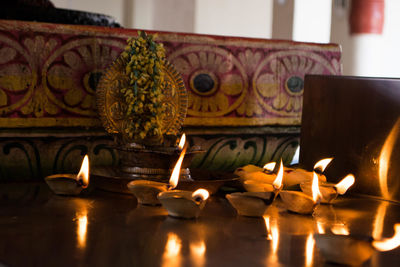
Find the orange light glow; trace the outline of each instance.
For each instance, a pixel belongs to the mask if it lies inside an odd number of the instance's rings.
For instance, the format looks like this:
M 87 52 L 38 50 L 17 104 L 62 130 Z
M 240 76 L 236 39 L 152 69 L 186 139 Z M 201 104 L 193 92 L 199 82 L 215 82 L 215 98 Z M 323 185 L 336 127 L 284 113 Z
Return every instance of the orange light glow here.
M 319 189 L 319 180 L 317 175 L 314 171 L 313 173 L 312 188 L 312 197 L 315 203 L 318 203 L 322 197 L 322 196 Z
M 278 173 L 276 178 L 272 184 L 275 189 L 277 190 L 281 188 L 282 187 L 282 183 L 284 171 L 284 169 L 283 164 L 281 159 L 280 164 L 280 165 Z
M 376 249 L 380 251 L 388 251 L 397 248 L 399 245 L 400 247 L 400 224 L 396 224 L 394 227 L 394 234 L 392 238 L 382 239 L 384 240 L 378 241 L 373 241 L 372 244 L 374 247 Z
M 394 146 L 400 131 L 400 119 L 398 119 L 392 128 L 383 145 L 379 158 L 379 169 L 378 169 L 380 189 L 383 197 L 390 200 L 391 196 L 388 186 L 388 174 L 391 155 L 393 151 Z
M 83 159 L 81 167 L 79 172 L 77 176 L 77 180 L 80 181 L 82 181 L 82 187 L 84 188 L 88 187 L 89 183 L 89 160 L 88 155 L 85 155 L 84 159 Z
M 264 169 L 268 171 L 271 172 L 275 169 L 276 163 L 277 162 L 270 162 L 266 164 L 263 166 L 263 170 Z
M 207 200 L 209 196 L 209 192 L 205 189 L 199 188 L 201 189 L 198 189 L 192 193 L 192 198 L 194 199 L 201 198 L 202 201 Z
M 179 149 L 182 150 L 186 142 L 186 137 L 185 133 L 183 133 L 180 139 L 178 146 Z
M 263 216 L 265 223 L 267 235 L 267 239 L 272 241 L 272 253 L 275 254 L 276 254 L 278 248 L 279 238 L 279 232 L 278 227 L 276 223 L 276 221 L 271 222 L 269 216 Z
M 272 240 L 272 238 L 270 226 L 270 217 L 268 216 L 263 216 L 264 222 L 265 222 L 267 237 L 268 240 Z
M 332 226 L 331 231 L 333 234 L 338 235 L 349 235 L 349 231 L 347 226 L 343 224 L 336 224 Z
M 334 158 L 327 158 L 323 159 L 317 162 L 314 166 L 314 170 L 317 170 L 321 172 L 322 173 L 333 159 Z
M 206 247 L 204 241 L 199 241 L 201 242 L 191 243 L 190 244 L 190 255 L 192 263 L 192 266 L 201 267 L 205 265 L 205 257 Z
M 87 226 L 88 224 L 87 212 L 88 211 L 84 210 L 83 211 L 76 215 L 77 227 L 77 233 L 78 247 L 84 248 L 86 245 Z
M 169 182 L 170 186 L 171 186 L 170 189 L 174 189 L 177 185 L 178 184 L 181 167 L 186 151 L 187 147 L 187 145 L 184 145 L 183 149 L 181 152 L 177 162 L 172 172 Z
M 182 243 L 181 239 L 174 233 L 170 232 L 169 234 L 168 232 L 167 242 L 165 246 L 165 247 L 162 260 L 162 266 L 165 267 L 175 267 L 180 266 L 181 259 L 180 254 Z
M 384 223 L 385 218 L 386 214 L 388 205 L 389 207 L 389 202 L 381 202 L 377 210 L 376 216 L 374 222 L 372 236 L 375 239 L 380 239 L 382 236 L 382 234 Z
M 349 174 L 338 183 L 335 186 L 337 190 L 337 192 L 341 195 L 343 195 L 348 189 L 349 188 L 354 184 L 355 180 L 355 179 L 354 175 L 350 174 Z
M 325 234 L 325 230 L 322 222 L 317 220 L 316 222 L 317 224 L 317 229 L 319 234 Z
M 305 266 L 308 267 L 313 265 L 313 257 L 315 242 L 314 238 L 312 233 L 310 233 L 307 238 L 306 245 L 306 261 Z

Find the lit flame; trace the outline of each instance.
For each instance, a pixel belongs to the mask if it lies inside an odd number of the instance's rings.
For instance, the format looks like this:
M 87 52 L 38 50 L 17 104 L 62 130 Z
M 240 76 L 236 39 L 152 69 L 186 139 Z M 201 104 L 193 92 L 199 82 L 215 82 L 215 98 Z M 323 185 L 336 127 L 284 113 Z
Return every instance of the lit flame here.
M 85 209 L 84 211 L 78 214 L 77 215 L 76 222 L 77 220 L 77 232 L 78 246 L 82 248 L 84 248 L 86 245 L 87 223 L 88 224 L 87 212 Z
M 383 239 L 382 241 L 373 241 L 372 244 L 375 248 L 376 249 L 380 251 L 388 251 L 397 248 L 399 245 L 400 247 L 400 224 L 396 224 L 394 227 L 394 234 L 392 238 Z
M 171 186 L 170 189 L 174 189 L 177 186 L 179 178 L 181 167 L 186 151 L 187 147 L 185 144 L 181 152 L 177 162 L 172 172 L 169 182 L 170 186 Z
M 281 159 L 280 164 L 280 165 L 278 173 L 276 178 L 273 182 L 272 184 L 275 189 L 280 189 L 282 187 L 282 183 L 284 170 L 283 164 Z
M 197 198 L 201 198 L 202 201 L 207 200 L 209 196 L 209 192 L 205 189 L 199 188 L 201 189 L 198 189 L 192 193 L 192 198 L 196 200 Z
M 77 176 L 77 180 L 80 181 L 82 181 L 82 187 L 85 188 L 89 185 L 89 160 L 88 155 L 85 155 L 85 156 L 82 162 L 81 168 Z
M 317 162 L 314 166 L 314 170 L 317 170 L 321 172 L 321 173 L 324 172 L 325 169 L 333 159 L 334 158 L 327 158 L 323 159 Z
M 322 196 L 319 189 L 319 180 L 317 175 L 314 171 L 313 173 L 312 188 L 312 197 L 315 203 L 317 203 L 322 197 Z
M 182 245 L 182 242 L 180 238 L 174 233 L 169 232 L 168 235 L 167 244 L 166 242 L 165 249 L 163 255 L 163 262 L 162 266 L 169 267 L 180 266 L 180 253 Z
M 384 198 L 389 199 L 391 198 L 391 194 L 389 193 L 388 184 L 388 173 L 390 160 L 391 156 L 395 143 L 397 139 L 396 137 L 399 135 L 400 125 L 400 119 L 398 119 L 391 130 L 385 141 L 380 154 L 379 161 L 379 182 L 381 191 Z
M 350 174 L 349 174 L 338 183 L 335 186 L 337 190 L 337 192 L 341 195 L 345 194 L 348 189 L 349 188 L 354 184 L 355 180 L 355 179 L 354 175 Z
M 204 241 L 200 241 L 202 242 L 191 243 L 190 246 L 190 253 L 192 262 L 192 266 L 200 267 L 205 265 L 205 257 L 206 247 Z
M 179 149 L 182 150 L 186 142 L 186 137 L 185 133 L 183 133 L 180 139 L 178 146 Z
M 276 163 L 277 162 L 270 162 L 266 164 L 263 166 L 263 170 L 264 169 L 268 171 L 271 172 L 275 169 Z
M 305 266 L 307 267 L 312 266 L 313 262 L 313 257 L 315 241 L 312 233 L 310 233 L 307 238 L 306 245 L 306 262 Z
M 333 234 L 338 235 L 349 235 L 349 231 L 347 226 L 343 224 L 336 224 L 332 226 L 331 231 Z

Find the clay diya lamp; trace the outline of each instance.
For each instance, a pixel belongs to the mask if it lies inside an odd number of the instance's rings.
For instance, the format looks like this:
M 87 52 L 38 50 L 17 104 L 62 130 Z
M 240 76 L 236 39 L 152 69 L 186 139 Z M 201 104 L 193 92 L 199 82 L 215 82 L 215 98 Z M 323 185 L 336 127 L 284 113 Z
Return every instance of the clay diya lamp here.
M 302 192 L 298 191 L 292 191 L 284 190 L 280 192 L 280 196 L 286 209 L 292 212 L 305 215 L 312 214 L 316 205 L 319 204 L 321 194 L 320 194 L 318 185 L 319 181 L 317 174 L 314 171 L 313 175 L 312 188 L 312 197 Z
M 76 195 L 80 194 L 82 190 L 88 187 L 89 183 L 89 159 L 86 154 L 82 163 L 81 168 L 78 174 L 56 174 L 45 177 L 45 181 L 53 192 L 58 195 Z
M 253 217 L 258 217 L 263 216 L 268 207 L 270 206 L 275 198 L 275 192 L 245 192 L 241 193 L 237 192 L 226 195 L 226 197 L 230 203 L 235 209 L 239 215 Z
M 161 205 L 161 204 L 157 197 L 160 192 L 164 192 L 168 190 L 176 187 L 176 184 L 175 187 L 170 179 L 170 184 L 159 182 L 147 180 L 136 180 L 128 183 L 127 186 L 129 190 L 137 199 L 139 204 L 156 206 L 154 205 Z M 185 155 L 187 149 L 186 142 L 186 137 L 184 133 L 181 138 L 178 146 L 181 150 L 181 154 Z
M 239 215 L 247 216 L 252 217 L 256 217 L 263 216 L 265 212 L 274 200 L 279 193 L 282 187 L 283 171 L 283 165 L 281 160 L 280 168 L 273 183 L 271 184 L 264 183 L 262 186 L 258 184 L 258 192 L 244 192 L 242 193 L 238 192 L 226 195 L 226 197 L 230 203 L 235 209 Z
M 316 234 L 314 235 L 317 247 L 327 262 L 329 262 L 354 266 L 360 266 L 369 259 L 376 250 L 381 251 L 388 251 L 397 248 L 400 244 L 400 224 L 396 224 L 394 227 L 395 232 L 392 238 L 383 239 L 381 240 L 375 240 L 369 237 L 362 237 L 346 235 L 322 234 Z
M 323 174 L 324 171 L 329 164 L 333 159 L 334 158 L 325 158 L 320 160 L 314 165 L 313 172 L 308 171 L 300 168 L 286 168 L 285 173 L 284 182 L 285 186 L 291 186 L 300 184 L 310 182 L 313 180 L 313 173 L 315 172 L 321 182 L 326 182 L 326 178 Z
M 173 190 L 178 184 L 182 164 L 186 151 L 187 145 L 185 144 L 183 149 L 173 170 L 171 174 L 170 181 L 170 186 L 168 191 L 161 192 L 156 196 L 166 210 L 168 211 L 168 215 L 178 218 L 190 219 L 197 218 L 204 207 L 207 200 L 209 196 L 209 192 L 204 189 L 199 189 L 193 192 L 184 190 Z
M 242 180 L 242 184 L 246 191 L 249 192 L 270 192 L 274 191 L 274 186 L 272 185 L 276 179 L 277 175 L 273 173 L 274 167 L 275 169 L 276 164 L 275 162 L 272 162 L 265 164 L 263 168 L 263 172 L 259 172 L 259 179 L 244 179 Z
M 198 218 L 202 209 L 203 209 L 209 196 L 208 190 L 203 189 L 199 189 L 193 192 L 182 190 L 173 190 L 159 193 L 158 198 L 163 206 L 168 212 L 169 216 L 180 218 L 189 219 Z
M 349 174 L 338 183 L 337 184 L 333 184 L 327 183 L 319 184 L 319 190 L 321 194 L 321 203 L 329 204 L 330 203 L 337 198 L 338 195 L 342 195 L 345 194 L 348 189 L 354 184 L 355 180 L 354 176 L 351 174 Z M 307 194 L 311 196 L 312 195 L 311 184 L 312 183 L 302 183 L 300 186 L 302 191 Z

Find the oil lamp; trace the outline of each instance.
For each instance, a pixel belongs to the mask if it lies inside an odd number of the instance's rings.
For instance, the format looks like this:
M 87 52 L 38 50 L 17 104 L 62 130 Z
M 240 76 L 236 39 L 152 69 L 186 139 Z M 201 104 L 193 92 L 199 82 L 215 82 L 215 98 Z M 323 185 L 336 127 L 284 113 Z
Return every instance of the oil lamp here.
M 157 197 L 160 192 L 164 192 L 168 190 L 168 189 L 172 189 L 176 187 L 178 181 L 174 181 L 171 176 L 169 183 L 169 185 L 165 183 L 147 180 L 136 180 L 128 183 L 127 186 L 130 191 L 134 194 L 140 204 L 147 205 L 159 205 L 161 204 Z M 187 149 L 186 142 L 186 136 L 184 133 L 181 138 L 178 146 L 181 151 L 181 155 L 185 155 Z M 183 162 L 183 156 L 181 160 Z M 178 177 L 179 179 L 179 172 Z
M 263 191 L 255 192 L 244 192 L 242 193 L 238 192 L 226 195 L 227 198 L 230 203 L 235 209 L 239 215 L 255 217 L 263 216 L 265 212 L 270 205 L 274 200 L 281 190 L 282 186 L 283 173 L 284 173 L 282 161 L 281 162 L 280 167 L 275 179 L 272 184 L 268 184 L 268 187 L 263 186 L 259 186 L 258 189 Z
M 79 172 L 77 175 L 73 174 L 56 174 L 45 177 L 45 181 L 53 192 L 58 195 L 76 195 L 80 194 L 83 189 L 88 187 L 89 183 L 89 159 L 87 155 L 85 155 Z
M 350 236 L 348 233 L 339 235 L 333 234 L 315 234 L 315 238 L 317 246 L 326 260 L 326 261 L 335 263 L 358 266 L 362 264 L 371 257 L 375 250 L 382 251 L 388 251 L 397 248 L 400 244 L 400 224 L 395 224 L 394 229 L 394 234 L 392 238 L 377 240 L 367 237 Z
M 260 176 L 259 175 L 259 179 L 253 179 L 243 180 L 242 183 L 247 192 L 271 192 L 275 190 L 276 190 L 275 187 L 274 183 L 277 184 L 279 183 L 282 184 L 282 181 L 275 181 L 277 176 L 277 175 L 273 173 L 276 164 L 275 162 L 271 162 L 264 165 L 263 170 L 264 175 Z M 282 164 L 282 159 L 281 161 L 281 166 Z
M 319 190 L 319 185 L 318 187 L 319 180 L 318 176 L 314 171 L 313 175 L 312 188 L 312 197 L 302 192 L 296 191 L 292 191 L 284 190 L 280 192 L 280 196 L 287 210 L 297 213 L 302 214 L 312 214 L 316 205 L 319 204 L 321 198 L 321 194 Z
M 345 194 L 348 189 L 354 184 L 355 180 L 355 179 L 354 175 L 350 174 L 349 174 L 338 183 L 337 184 L 323 183 L 319 184 L 319 188 L 321 195 L 321 203 L 330 203 L 334 200 L 336 199 L 339 194 L 341 195 Z M 300 183 L 301 190 L 305 193 L 312 196 L 311 183 L 302 183 L 301 185 Z
M 310 182 L 313 180 L 313 172 L 317 173 L 318 179 L 322 182 L 326 182 L 326 178 L 323 174 L 324 171 L 329 164 L 333 159 L 334 158 L 324 158 L 317 162 L 314 166 L 314 171 L 312 172 L 299 168 L 292 169 L 288 168 L 285 173 L 284 182 L 285 185 L 288 186 L 296 185 L 298 184 Z
M 167 190 L 158 193 L 157 197 L 170 216 L 188 219 L 197 218 L 204 207 L 207 200 L 209 196 L 209 192 L 204 189 L 199 189 L 193 192 L 184 190 L 173 190 L 178 184 L 181 166 L 186 152 L 187 145 L 185 144 L 183 149 L 173 170 L 170 179 L 170 185 L 167 192 Z

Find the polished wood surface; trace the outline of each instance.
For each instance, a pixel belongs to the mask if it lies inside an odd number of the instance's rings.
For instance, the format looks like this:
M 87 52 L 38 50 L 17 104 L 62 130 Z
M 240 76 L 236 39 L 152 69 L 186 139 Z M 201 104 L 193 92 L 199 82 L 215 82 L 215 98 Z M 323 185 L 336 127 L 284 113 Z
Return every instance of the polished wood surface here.
M 312 217 L 289 213 L 283 209 L 279 200 L 267 211 L 271 229 L 268 239 L 264 218 L 239 217 L 223 196 L 212 196 L 198 220 L 182 220 L 169 217 L 162 207 L 138 206 L 135 199 L 129 195 L 122 195 L 98 191 L 92 191 L 78 197 L 65 197 L 54 195 L 43 182 L 39 184 L 0 184 L 0 266 L 181 266 L 327 266 L 314 241 L 312 234 L 322 230 L 327 232 L 334 226 L 347 228 L 352 235 L 391 237 L 393 233 L 393 224 L 400 221 L 400 206 L 392 203 L 362 198 L 344 199 L 336 200 L 332 206 L 328 205 L 319 206 Z M 400 260 L 400 248 L 384 253 L 375 252 L 365 266 L 395 266 Z
M 304 98 L 302 120 L 300 148 L 301 146 L 300 162 L 306 169 L 311 169 L 317 160 L 326 157 L 335 157 L 326 172 L 329 181 L 336 182 L 349 173 L 353 173 L 356 177 L 356 184 L 349 190 L 359 193 L 373 195 L 393 200 L 400 201 L 400 98 L 400 79 L 368 78 L 361 77 L 310 75 L 305 80 Z

